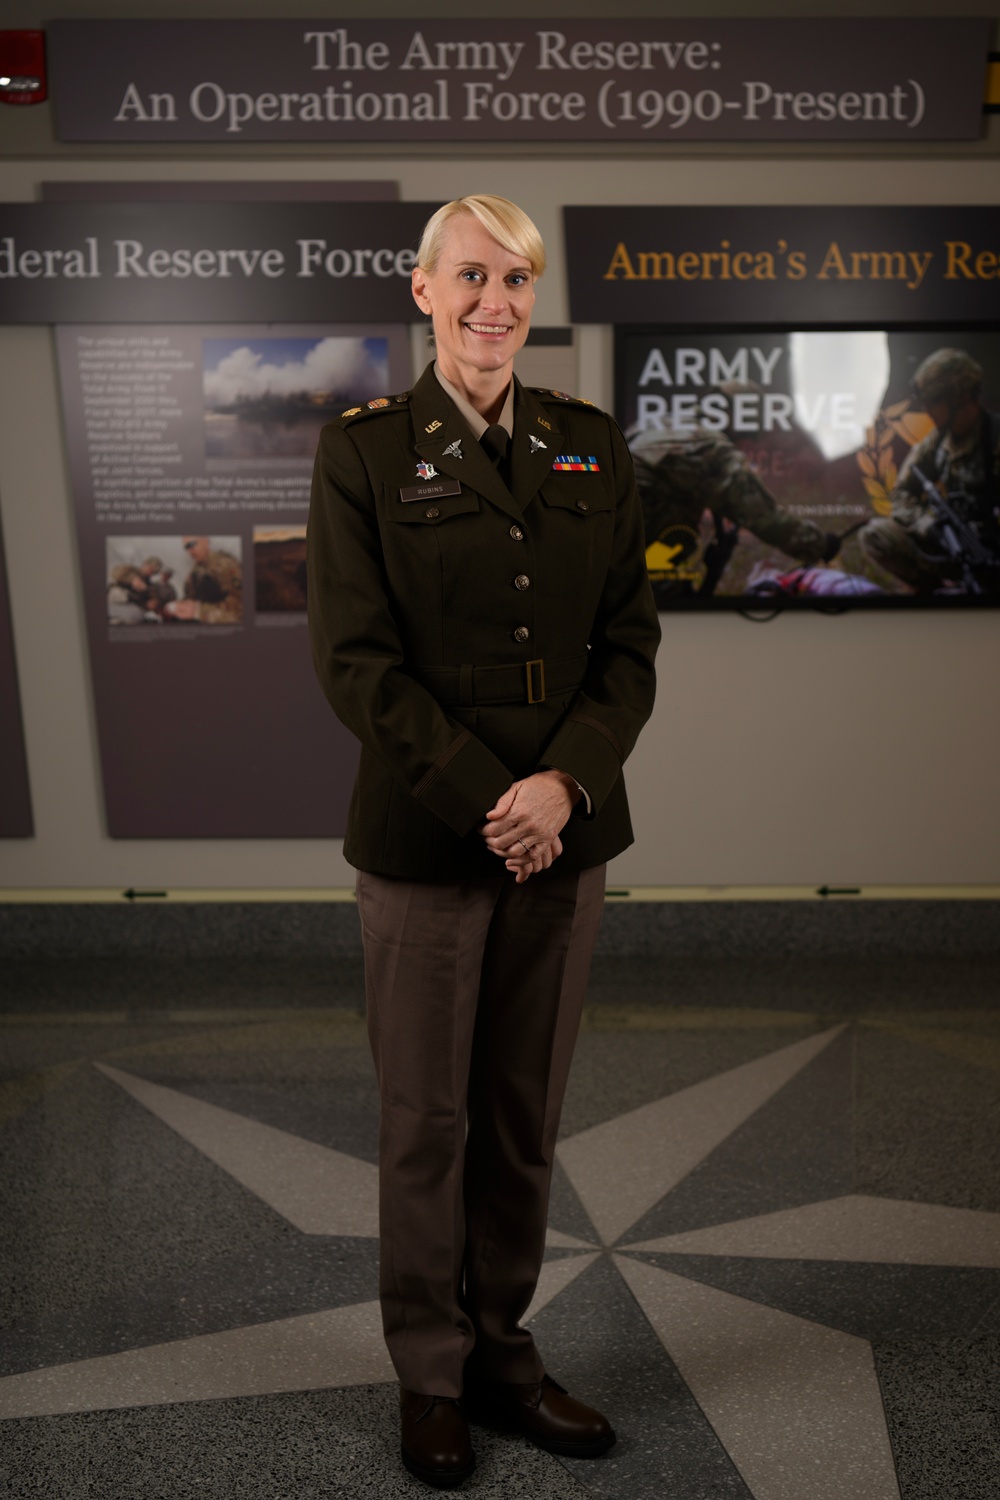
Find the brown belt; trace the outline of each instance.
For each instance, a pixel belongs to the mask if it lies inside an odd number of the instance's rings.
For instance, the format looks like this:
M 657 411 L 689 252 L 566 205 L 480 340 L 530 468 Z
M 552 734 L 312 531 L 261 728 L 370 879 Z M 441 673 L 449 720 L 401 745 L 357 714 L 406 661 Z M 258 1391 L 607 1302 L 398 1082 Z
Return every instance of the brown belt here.
M 586 672 L 589 656 L 586 652 L 575 657 L 548 661 L 541 658 L 519 663 L 494 666 L 463 665 L 457 668 L 416 668 L 412 674 L 446 707 L 470 707 L 483 705 L 530 704 L 544 702 L 547 697 L 562 695 L 579 689 Z

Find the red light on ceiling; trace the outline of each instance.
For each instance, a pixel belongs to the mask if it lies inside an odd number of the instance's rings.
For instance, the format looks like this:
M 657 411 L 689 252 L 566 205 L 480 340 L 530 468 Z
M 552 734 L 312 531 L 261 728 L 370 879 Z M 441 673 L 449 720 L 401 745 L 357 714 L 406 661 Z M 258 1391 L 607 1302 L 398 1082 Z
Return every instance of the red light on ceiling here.
M 28 105 L 43 102 L 47 97 L 47 83 L 44 38 L 42 30 L 0 31 L 0 102 L 11 105 Z

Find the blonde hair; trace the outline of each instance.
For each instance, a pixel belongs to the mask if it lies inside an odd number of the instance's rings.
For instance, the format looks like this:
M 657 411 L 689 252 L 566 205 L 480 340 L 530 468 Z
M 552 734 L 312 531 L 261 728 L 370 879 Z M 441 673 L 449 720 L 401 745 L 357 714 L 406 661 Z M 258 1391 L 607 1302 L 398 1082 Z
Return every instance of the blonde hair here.
M 539 231 L 531 219 L 511 201 L 496 195 L 482 194 L 462 197 L 444 205 L 434 213 L 425 226 L 417 252 L 417 263 L 424 271 L 433 272 L 440 256 L 448 226 L 452 219 L 461 214 L 473 215 L 504 249 L 527 260 L 536 279 L 543 274 L 546 264 L 545 250 Z

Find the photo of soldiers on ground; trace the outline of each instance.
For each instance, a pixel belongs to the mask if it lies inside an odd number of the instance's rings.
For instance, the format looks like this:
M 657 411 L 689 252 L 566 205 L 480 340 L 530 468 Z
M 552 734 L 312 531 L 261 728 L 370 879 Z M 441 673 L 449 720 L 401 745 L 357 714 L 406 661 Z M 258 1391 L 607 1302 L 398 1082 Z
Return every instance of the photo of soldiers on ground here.
M 257 613 L 304 613 L 306 608 L 306 527 L 302 525 L 279 528 L 255 527 L 253 535 L 254 557 L 255 607 Z
M 980 360 L 966 350 L 941 347 L 941 334 L 848 333 L 677 335 L 624 331 L 618 334 L 618 408 L 632 452 L 646 521 L 647 564 L 660 608 L 726 601 L 751 605 L 762 597 L 801 600 L 1000 596 L 997 508 L 1000 494 L 1000 416 L 983 402 L 983 365 L 1000 370 L 1000 341 L 995 334 L 970 334 Z
M 110 626 L 163 625 L 179 622 L 207 625 L 237 625 L 243 622 L 241 543 L 240 537 L 177 536 L 173 537 L 114 537 L 106 541 L 107 615 Z
M 165 566 L 161 558 L 152 554 L 137 564 L 117 563 L 110 566 L 107 588 L 108 620 L 113 624 L 161 623 L 166 605 L 174 601 L 178 596 L 172 583 L 173 569 Z

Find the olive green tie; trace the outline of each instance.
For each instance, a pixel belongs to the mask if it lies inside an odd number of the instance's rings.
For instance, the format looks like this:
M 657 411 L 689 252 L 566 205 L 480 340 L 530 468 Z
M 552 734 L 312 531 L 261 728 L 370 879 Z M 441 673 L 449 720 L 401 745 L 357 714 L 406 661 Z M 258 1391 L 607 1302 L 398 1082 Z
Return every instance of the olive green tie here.
M 501 424 L 491 424 L 480 437 L 480 443 L 492 461 L 500 477 L 509 490 L 510 484 L 510 465 L 509 461 L 510 437 L 506 429 Z

